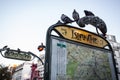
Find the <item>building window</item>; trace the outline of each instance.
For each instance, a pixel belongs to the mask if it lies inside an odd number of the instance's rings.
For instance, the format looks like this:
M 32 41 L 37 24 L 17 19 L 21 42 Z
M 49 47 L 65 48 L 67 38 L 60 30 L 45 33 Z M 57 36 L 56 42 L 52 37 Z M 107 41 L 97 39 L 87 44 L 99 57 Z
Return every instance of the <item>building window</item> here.
M 120 55 L 119 51 L 114 51 L 115 53 L 114 54 L 116 57 L 120 57 Z

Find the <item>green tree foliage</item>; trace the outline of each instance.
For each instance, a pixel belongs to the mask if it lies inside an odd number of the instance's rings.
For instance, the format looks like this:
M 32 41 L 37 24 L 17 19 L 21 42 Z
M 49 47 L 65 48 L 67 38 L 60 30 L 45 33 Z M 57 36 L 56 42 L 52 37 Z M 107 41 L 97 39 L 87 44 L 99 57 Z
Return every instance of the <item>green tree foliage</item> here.
M 2 67 L 0 64 L 0 80 L 11 80 L 12 76 L 10 71 L 9 71 L 8 67 Z

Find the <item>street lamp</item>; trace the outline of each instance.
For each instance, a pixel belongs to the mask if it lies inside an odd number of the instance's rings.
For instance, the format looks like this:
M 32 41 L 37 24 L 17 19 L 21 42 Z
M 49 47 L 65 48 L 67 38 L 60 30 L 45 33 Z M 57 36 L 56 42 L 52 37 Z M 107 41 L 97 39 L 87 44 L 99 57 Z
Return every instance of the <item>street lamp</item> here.
M 41 45 L 38 46 L 38 50 L 40 51 L 44 51 L 43 50 L 45 47 L 42 42 Z

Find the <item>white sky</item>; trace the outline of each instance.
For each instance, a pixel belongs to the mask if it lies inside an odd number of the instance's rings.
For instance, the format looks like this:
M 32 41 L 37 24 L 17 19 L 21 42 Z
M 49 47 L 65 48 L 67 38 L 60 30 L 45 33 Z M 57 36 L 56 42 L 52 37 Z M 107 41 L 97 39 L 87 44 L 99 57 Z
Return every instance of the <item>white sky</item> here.
M 108 30 L 107 34 L 115 35 L 118 42 L 120 42 L 120 30 L 119 26 L 120 20 L 120 1 L 118 0 L 58 0 L 60 1 L 54 0 L 0 0 L 0 48 L 1 48 L 6 45 L 11 48 L 14 49 L 20 48 L 21 50 L 25 51 L 29 51 L 33 52 L 38 55 L 42 53 L 37 50 L 38 45 L 40 45 L 42 41 L 45 45 L 46 39 L 46 34 L 47 30 L 50 26 L 54 24 L 59 20 L 60 20 L 61 14 L 65 14 L 71 18 L 72 18 L 72 13 L 75 8 L 78 13 L 79 13 L 80 17 L 82 17 L 84 16 L 84 12 L 82 11 L 87 10 L 92 11 L 95 15 L 100 17 L 100 18 L 104 20 L 107 26 Z M 0 64 L 2 63 L 4 64 L 19 63 L 18 61 L 5 59 L 0 55 Z M 95 28 L 85 27 L 93 31 L 95 31 Z

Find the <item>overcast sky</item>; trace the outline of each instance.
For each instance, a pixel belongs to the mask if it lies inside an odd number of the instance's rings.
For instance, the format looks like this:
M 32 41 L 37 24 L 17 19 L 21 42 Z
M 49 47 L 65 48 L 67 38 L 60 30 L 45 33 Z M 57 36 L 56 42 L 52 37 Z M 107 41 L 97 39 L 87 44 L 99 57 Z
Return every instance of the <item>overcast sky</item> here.
M 85 15 L 83 11 L 86 10 L 92 11 L 95 15 L 100 17 L 100 18 L 104 20 L 107 26 L 108 30 L 107 34 L 115 35 L 118 42 L 120 42 L 120 30 L 119 26 L 120 20 L 120 0 L 58 0 L 60 1 L 56 0 L 0 0 L 0 48 L 1 48 L 6 45 L 11 48 L 14 49 L 20 48 L 21 50 L 25 51 L 29 51 L 33 52 L 37 55 L 41 53 L 37 50 L 38 45 L 40 45 L 42 41 L 45 45 L 46 37 L 46 32 L 49 27 L 54 24 L 59 20 L 60 20 L 61 14 L 65 14 L 71 18 L 72 18 L 72 13 L 75 8 L 78 13 L 79 13 L 80 17 L 86 16 Z M 10 64 L 12 60 L 9 60 L 9 63 L 8 63 L 8 59 L 4 59 L 0 54 L 0 65 L 1 63 Z M 95 28 L 85 27 L 92 30 L 90 31 L 95 31 Z

